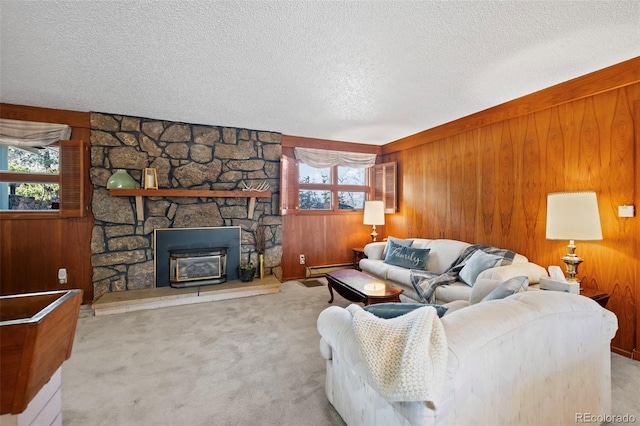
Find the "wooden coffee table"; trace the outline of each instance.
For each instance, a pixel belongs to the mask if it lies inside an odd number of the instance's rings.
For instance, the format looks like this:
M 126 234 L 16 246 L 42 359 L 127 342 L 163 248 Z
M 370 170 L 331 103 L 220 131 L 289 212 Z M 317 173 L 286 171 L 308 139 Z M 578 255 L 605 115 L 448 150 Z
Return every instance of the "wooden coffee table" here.
M 341 296 L 350 301 L 369 305 L 377 303 L 394 302 L 401 302 L 399 297 L 403 290 L 353 269 L 347 269 L 330 272 L 326 276 L 331 297 L 328 303 L 332 303 L 334 299 L 333 289 L 335 289 Z

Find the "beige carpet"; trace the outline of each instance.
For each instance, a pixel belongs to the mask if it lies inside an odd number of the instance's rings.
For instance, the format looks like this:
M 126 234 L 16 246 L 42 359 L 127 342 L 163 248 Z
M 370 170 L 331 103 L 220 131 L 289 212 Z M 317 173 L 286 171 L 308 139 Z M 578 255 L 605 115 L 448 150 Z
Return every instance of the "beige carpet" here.
M 296 281 L 284 282 L 280 293 L 192 305 L 98 317 L 88 316 L 86 306 L 81 313 L 71 359 L 62 364 L 63 425 L 171 425 L 179 426 L 212 425 L 292 425 L 345 425 L 328 402 L 324 392 L 325 364 L 319 353 L 319 336 L 316 329 L 317 316 L 328 304 L 329 295 L 326 286 L 308 288 Z M 612 390 L 614 414 L 632 414 L 640 422 L 640 406 L 636 391 L 640 386 L 640 362 L 612 354 Z M 346 306 L 350 303 L 336 294 L 334 305 Z
M 308 288 L 295 281 L 283 283 L 281 293 L 192 305 L 98 317 L 80 315 L 72 357 L 62 365 L 63 425 L 343 425 L 342 420 L 327 400 L 324 391 L 325 364 L 319 352 L 319 337 L 315 325 L 318 314 L 328 306 L 329 293 L 325 286 Z M 349 303 L 340 297 L 333 304 L 346 307 Z

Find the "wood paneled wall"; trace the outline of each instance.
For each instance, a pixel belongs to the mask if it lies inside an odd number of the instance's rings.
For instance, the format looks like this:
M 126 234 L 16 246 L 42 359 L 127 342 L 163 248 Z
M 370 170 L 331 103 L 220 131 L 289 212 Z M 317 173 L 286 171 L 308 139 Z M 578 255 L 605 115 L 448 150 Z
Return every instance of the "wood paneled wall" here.
M 306 213 L 298 214 L 294 212 L 283 216 L 283 253 L 281 265 L 283 272 L 283 279 L 292 279 L 305 278 L 305 267 L 350 263 L 354 260 L 352 248 L 362 247 L 371 240 L 371 227 L 363 225 L 363 213 Z M 283 155 L 294 158 L 293 147 L 305 147 L 332 150 L 372 153 L 381 154 L 381 147 L 376 146 L 283 135 L 282 141 Z M 306 259 L 306 265 L 299 265 L 299 254 L 304 254 Z M 380 235 L 384 235 L 384 226 L 380 226 L 376 228 Z M 296 196 L 295 193 L 287 196 Z
M 400 181 L 400 213 L 387 216 L 387 234 L 402 237 L 450 238 L 476 243 L 486 243 L 520 252 L 539 265 L 563 265 L 559 258 L 567 252 L 566 242 L 545 240 L 546 198 L 548 192 L 583 190 L 595 190 L 597 194 L 604 239 L 596 242 L 576 242 L 578 255 L 586 260 L 578 269 L 582 285 L 607 291 L 611 296 L 608 306 L 618 317 L 619 329 L 612 343 L 615 351 L 631 357 L 640 337 L 639 301 L 640 277 L 637 258 L 640 248 L 640 227 L 638 218 L 618 218 L 618 205 L 637 205 L 638 177 L 638 143 L 640 124 L 640 57 L 606 70 L 537 93 L 509 103 L 511 112 L 498 114 L 492 109 L 448 125 L 448 133 L 441 128 L 423 133 L 384 147 L 384 161 L 398 161 Z M 579 93 L 574 100 L 567 99 L 567 86 Z M 518 105 L 537 105 L 534 112 Z M 627 81 L 619 81 L 622 74 L 629 76 Z
M 11 294 L 51 290 L 78 288 L 83 290 L 83 301 L 90 304 L 93 299 L 93 291 L 90 242 L 93 222 L 91 214 L 81 218 L 59 218 L 56 213 L 49 213 L 30 215 L 29 218 L 3 213 L 0 217 L 0 294 Z M 72 139 L 80 139 L 88 142 L 90 138 L 90 113 L 6 104 L 0 104 L 0 117 L 13 119 L 67 124 L 72 126 Z M 60 284 L 56 278 L 59 268 L 66 268 L 68 273 L 68 283 Z M 87 188 L 91 191 L 88 173 L 85 177 Z
M 362 247 L 371 240 L 371 226 L 363 225 L 363 213 L 354 213 L 353 214 L 301 215 L 289 215 L 283 216 L 283 249 L 282 266 L 284 279 L 296 279 L 305 277 L 305 266 L 317 266 L 349 263 L 354 261 L 352 248 Z M 299 265 L 299 254 L 305 255 L 307 265 Z M 383 227 L 378 226 L 377 230 L 380 235 L 386 235 Z

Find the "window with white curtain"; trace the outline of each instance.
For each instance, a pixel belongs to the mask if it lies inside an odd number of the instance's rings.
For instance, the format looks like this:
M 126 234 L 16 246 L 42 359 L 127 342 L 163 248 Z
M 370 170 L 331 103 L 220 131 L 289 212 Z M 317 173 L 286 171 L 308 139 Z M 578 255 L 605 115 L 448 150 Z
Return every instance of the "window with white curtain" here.
M 3 179 L 11 182 L 0 182 L 0 210 L 57 210 L 59 206 L 59 150 L 50 148 L 21 147 L 6 145 L 0 145 L 0 171 L 12 172 L 10 178 L 8 172 Z
M 355 211 L 362 210 L 369 191 L 368 174 L 368 169 L 375 164 L 375 154 L 370 154 L 303 148 L 295 148 L 294 152 L 297 160 L 298 176 L 298 210 L 303 211 Z

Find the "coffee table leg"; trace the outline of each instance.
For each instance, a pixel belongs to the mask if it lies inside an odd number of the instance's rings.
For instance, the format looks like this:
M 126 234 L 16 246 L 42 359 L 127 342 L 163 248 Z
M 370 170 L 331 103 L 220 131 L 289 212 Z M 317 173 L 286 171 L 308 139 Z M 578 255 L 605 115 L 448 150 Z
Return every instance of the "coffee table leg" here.
M 333 302 L 334 298 L 333 289 L 332 285 L 331 280 L 327 280 L 328 282 L 328 288 L 331 296 L 329 301 L 328 302 L 330 305 Z

